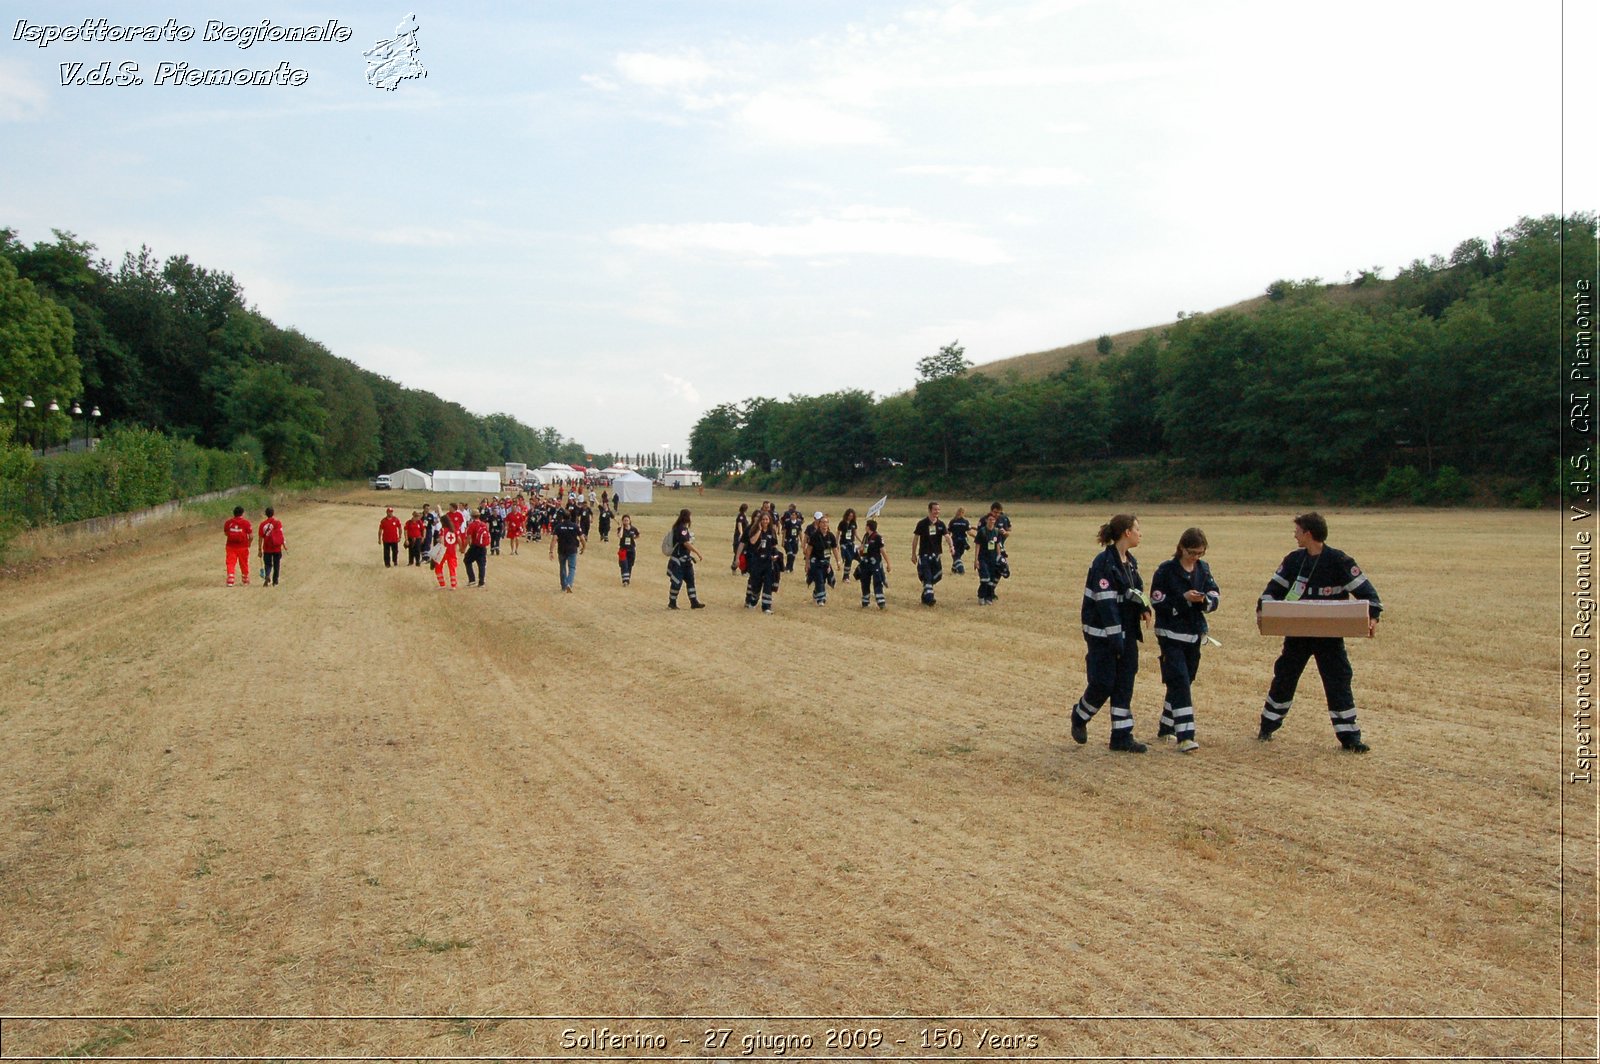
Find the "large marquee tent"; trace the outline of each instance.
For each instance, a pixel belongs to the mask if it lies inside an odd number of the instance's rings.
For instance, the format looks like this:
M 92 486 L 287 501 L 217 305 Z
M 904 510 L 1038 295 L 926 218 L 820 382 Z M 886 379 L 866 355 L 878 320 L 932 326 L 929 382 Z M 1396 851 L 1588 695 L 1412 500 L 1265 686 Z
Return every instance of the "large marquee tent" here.
M 468 492 L 498 494 L 501 487 L 499 474 L 493 472 L 454 470 L 435 470 L 433 474 L 433 490 L 437 492 Z

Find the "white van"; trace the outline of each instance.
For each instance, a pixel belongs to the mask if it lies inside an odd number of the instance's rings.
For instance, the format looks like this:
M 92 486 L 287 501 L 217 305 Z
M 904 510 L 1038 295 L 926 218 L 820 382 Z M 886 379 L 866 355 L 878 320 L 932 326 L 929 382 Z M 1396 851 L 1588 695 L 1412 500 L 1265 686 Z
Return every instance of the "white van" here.
M 392 490 L 391 480 L 389 475 L 379 475 L 374 478 L 372 486 L 374 490 Z

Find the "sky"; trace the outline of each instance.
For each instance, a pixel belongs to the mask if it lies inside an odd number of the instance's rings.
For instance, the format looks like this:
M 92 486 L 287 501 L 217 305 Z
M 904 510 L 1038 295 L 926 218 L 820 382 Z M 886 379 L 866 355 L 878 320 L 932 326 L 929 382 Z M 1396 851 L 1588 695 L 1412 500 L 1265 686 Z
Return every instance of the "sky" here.
M 0 222 L 29 244 L 69 230 L 113 262 L 143 246 L 233 274 L 260 312 L 365 368 L 484 413 L 503 411 L 603 452 L 686 451 L 692 425 L 715 404 L 862 389 L 884 397 L 912 386 L 917 360 L 957 341 L 977 364 L 1158 323 L 1258 295 L 1272 281 L 1396 269 L 1534 216 L 1597 207 L 1592 86 L 1563 85 L 1562 55 L 1593 57 L 1600 4 L 1539 0 L 1529 3 L 1347 0 L 1337 6 L 1228 0 L 726 0 L 454 2 L 65 3 L 23 0 L 9 5 L 0 37 Z M 191 40 L 52 41 L 46 28 L 105 22 L 193 28 Z M 159 84 L 162 65 L 280 71 L 283 85 Z M 299 28 L 336 22 L 348 40 L 241 42 L 262 24 Z M 386 52 L 427 72 L 386 86 L 363 53 L 414 29 Z M 77 84 L 105 60 L 143 84 Z M 205 40 L 212 21 L 234 39 Z

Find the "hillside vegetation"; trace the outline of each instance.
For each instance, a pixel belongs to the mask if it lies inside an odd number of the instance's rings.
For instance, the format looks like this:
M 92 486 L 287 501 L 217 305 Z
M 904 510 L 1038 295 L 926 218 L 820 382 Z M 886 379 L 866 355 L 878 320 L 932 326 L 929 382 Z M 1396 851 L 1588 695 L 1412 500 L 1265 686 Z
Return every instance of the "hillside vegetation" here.
M 1165 323 L 1101 336 L 1046 350 L 1018 355 L 973 365 L 968 372 L 1000 379 L 1012 376 L 1025 381 L 1040 380 L 1062 371 L 1073 361 L 1099 362 L 1109 353 L 1125 351 L 1149 339 L 1159 340 L 1172 325 Z M 1381 297 L 1383 282 L 1370 278 L 1358 283 L 1324 285 L 1322 289 L 1322 297 L 1334 303 L 1369 305 Z M 1271 304 L 1272 298 L 1263 294 L 1208 312 L 1214 314 L 1230 313 L 1251 314 L 1260 312 Z M 1110 352 L 1101 350 L 1109 344 Z
M 1175 322 L 973 367 L 957 342 L 920 361 L 913 389 L 880 399 L 859 390 L 724 404 L 704 414 L 691 435 L 691 459 L 702 472 L 746 470 L 741 483 L 760 490 L 850 486 L 864 481 L 903 491 L 1009 490 L 1019 494 L 1073 498 L 1212 496 L 1244 500 L 1292 494 L 1346 501 L 1452 503 L 1475 498 L 1534 505 L 1557 494 L 1560 436 L 1551 395 L 1557 376 L 1561 278 L 1593 277 L 1594 215 L 1523 219 L 1491 240 L 1467 239 L 1446 256 L 1417 260 L 1386 282 L 1370 271 L 1348 285 L 1326 285 L 1319 279 L 1274 281 L 1261 297 Z
M 552 428 L 533 429 L 507 414 L 473 415 L 462 406 L 358 367 L 297 330 L 279 327 L 246 302 L 244 291 L 231 275 L 174 255 L 162 261 L 147 248 L 126 255 L 118 266 L 97 257 L 95 247 L 59 230 L 54 241 L 24 246 L 10 229 L 0 229 L 0 383 L 8 417 L 0 417 L 0 448 L 10 440 L 48 448 L 87 430 L 67 413 L 74 398 L 103 412 L 95 428 L 147 428 L 209 448 L 254 456 L 268 480 L 351 479 L 407 466 L 475 469 L 512 460 L 534 463 L 582 458 L 584 448 Z M 35 410 L 23 411 L 21 399 L 35 396 Z

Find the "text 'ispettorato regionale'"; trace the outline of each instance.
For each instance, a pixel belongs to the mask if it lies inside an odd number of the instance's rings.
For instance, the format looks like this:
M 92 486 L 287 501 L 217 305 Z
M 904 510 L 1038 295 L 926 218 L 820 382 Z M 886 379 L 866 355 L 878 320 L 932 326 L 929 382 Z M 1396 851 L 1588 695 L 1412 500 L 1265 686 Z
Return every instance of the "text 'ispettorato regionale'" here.
M 44 48 L 54 45 L 101 44 L 221 43 L 245 50 L 260 44 L 345 43 L 353 37 L 353 31 L 336 19 L 305 25 L 283 25 L 264 19 L 256 23 L 237 24 L 211 19 L 197 26 L 179 22 L 173 18 L 154 24 L 122 24 L 100 17 L 67 24 L 42 24 L 19 18 L 14 27 L 11 39 Z M 309 79 L 309 72 L 284 61 L 271 68 L 197 66 L 187 61 L 157 61 L 152 82 L 157 85 L 300 85 Z M 83 62 L 61 63 L 61 85 L 142 85 L 146 83 L 137 60 L 104 60 L 92 66 Z

